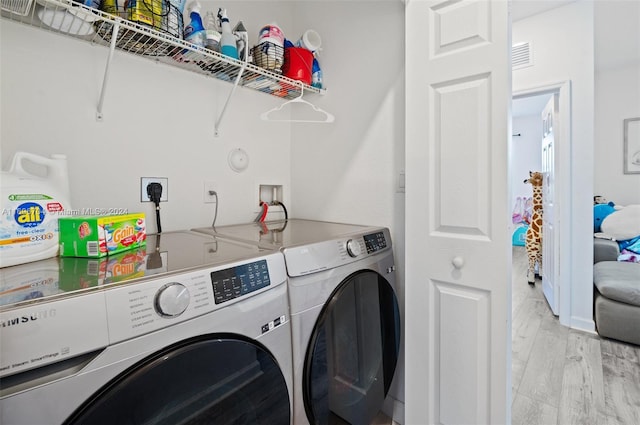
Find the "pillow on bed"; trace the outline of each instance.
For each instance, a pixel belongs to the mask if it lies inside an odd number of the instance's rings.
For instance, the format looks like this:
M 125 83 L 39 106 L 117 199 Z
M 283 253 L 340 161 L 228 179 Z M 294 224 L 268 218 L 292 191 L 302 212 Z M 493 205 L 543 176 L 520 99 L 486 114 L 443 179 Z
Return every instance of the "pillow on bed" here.
M 601 224 L 601 228 L 602 232 L 610 236 L 615 240 L 622 241 L 634 238 L 640 236 L 640 205 L 629 205 L 605 217 Z

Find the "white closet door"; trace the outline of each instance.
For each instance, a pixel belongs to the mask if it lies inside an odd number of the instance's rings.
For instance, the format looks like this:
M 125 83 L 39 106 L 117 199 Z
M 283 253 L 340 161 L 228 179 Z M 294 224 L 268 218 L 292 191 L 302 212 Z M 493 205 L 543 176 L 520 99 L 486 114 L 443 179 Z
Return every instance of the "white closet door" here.
M 555 138 L 555 128 L 558 105 L 558 94 L 553 94 L 542 113 L 543 138 L 542 143 L 542 167 L 543 177 L 542 198 L 543 206 L 542 247 L 542 280 L 543 292 L 554 315 L 559 316 L 559 304 L 560 292 L 558 274 L 558 251 L 557 215 L 555 211 L 555 183 L 556 179 L 555 166 L 556 147 Z
M 505 1 L 442 1 L 408 0 L 406 7 L 406 352 L 405 424 L 496 424 L 510 421 L 510 277 L 511 247 L 508 229 L 510 214 L 508 202 L 508 138 L 510 134 L 511 81 L 509 4 Z

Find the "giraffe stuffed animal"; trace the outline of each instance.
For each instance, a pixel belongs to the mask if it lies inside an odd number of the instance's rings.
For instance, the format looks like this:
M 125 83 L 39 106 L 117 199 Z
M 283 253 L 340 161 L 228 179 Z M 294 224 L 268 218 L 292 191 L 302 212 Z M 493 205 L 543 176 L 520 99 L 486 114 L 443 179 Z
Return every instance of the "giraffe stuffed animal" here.
M 530 285 L 535 285 L 535 265 L 538 264 L 538 275 L 542 276 L 542 225 L 543 227 L 542 193 L 543 175 L 539 172 L 533 172 L 529 171 L 529 178 L 524 180 L 524 183 L 532 184 L 533 190 L 532 215 L 530 225 L 526 232 L 525 244 L 528 260 L 528 265 L 527 280 Z

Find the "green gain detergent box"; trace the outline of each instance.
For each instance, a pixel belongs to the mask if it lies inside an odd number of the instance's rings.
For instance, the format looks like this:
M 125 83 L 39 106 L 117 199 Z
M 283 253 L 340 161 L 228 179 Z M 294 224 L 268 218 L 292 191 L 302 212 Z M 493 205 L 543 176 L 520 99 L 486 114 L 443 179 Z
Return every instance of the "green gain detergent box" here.
M 136 249 L 131 249 L 121 253 L 98 258 L 61 257 L 60 259 L 59 279 L 61 284 L 75 283 L 81 287 L 85 288 L 107 284 L 121 282 L 145 276 L 146 264 L 146 250 L 144 246 Z
M 145 215 L 141 212 L 132 214 L 95 216 L 80 216 L 64 217 L 59 219 L 60 257 L 78 257 L 99 258 L 146 245 L 146 238 Z

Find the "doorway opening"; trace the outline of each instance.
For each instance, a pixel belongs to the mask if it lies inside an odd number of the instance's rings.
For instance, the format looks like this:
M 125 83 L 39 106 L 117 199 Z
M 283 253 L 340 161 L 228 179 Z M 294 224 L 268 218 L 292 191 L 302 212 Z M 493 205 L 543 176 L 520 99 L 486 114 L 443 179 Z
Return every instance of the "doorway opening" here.
M 536 266 L 535 277 L 535 284 L 531 286 L 527 285 L 528 257 L 526 251 L 525 240 L 526 232 L 531 225 L 534 205 L 532 184 L 526 183 L 530 172 L 542 172 L 543 164 L 543 129 L 542 120 L 543 110 L 553 96 L 551 92 L 520 97 L 514 97 L 512 104 L 512 132 L 510 152 L 510 204 L 512 208 L 511 228 L 513 248 L 513 267 L 512 274 L 517 281 L 513 281 L 512 304 L 514 308 L 514 314 L 521 301 L 528 296 L 526 292 L 537 291 L 542 297 L 542 287 L 541 270 Z
M 537 279 L 533 288 L 527 282 L 528 263 L 525 246 L 513 245 L 512 262 L 512 365 L 512 396 L 517 394 L 533 345 L 535 335 L 531 324 L 534 317 L 557 315 L 561 325 L 568 326 L 570 318 L 570 269 L 567 256 L 560 255 L 563 250 L 567 253 L 571 245 L 568 227 L 561 224 L 569 222 L 571 185 L 570 178 L 571 153 L 570 108 L 570 85 L 568 81 L 550 86 L 514 93 L 512 107 L 512 135 L 509 146 L 510 200 L 512 206 L 516 205 L 518 197 L 523 198 L 533 196 L 531 186 L 523 181 L 529 177 L 529 171 L 544 171 L 553 184 L 553 191 L 543 193 L 543 198 L 551 193 L 552 200 L 543 201 L 543 208 L 550 201 L 553 207 L 554 225 L 552 243 L 547 247 L 553 250 L 552 278 L 558 286 L 555 291 L 556 313 L 553 308 L 542 279 Z M 546 114 L 549 104 L 555 102 L 556 113 L 550 125 Z M 554 138 L 551 148 L 545 135 L 549 133 L 551 125 Z M 549 261 L 546 257 L 543 261 L 543 269 Z M 545 235 L 543 231 L 543 247 L 544 251 Z M 518 227 L 514 222 L 512 232 Z
M 531 186 L 523 182 L 529 175 L 529 171 L 544 171 L 545 178 L 543 202 L 548 210 L 545 225 L 548 234 L 547 249 L 542 268 L 548 267 L 543 280 L 536 279 L 536 290 L 543 292 L 548 304 L 564 326 L 569 325 L 571 311 L 569 267 L 569 256 L 561 256 L 562 248 L 570 246 L 569 230 L 560 223 L 569 223 L 570 213 L 571 124 L 570 103 L 570 81 L 564 81 L 559 83 L 513 93 L 512 124 L 513 136 L 510 141 L 509 174 L 512 180 L 510 198 L 511 205 L 516 205 L 518 197 L 528 197 L 533 195 Z M 518 304 L 517 291 L 513 290 L 512 316 Z M 553 118 L 549 118 L 548 110 L 550 103 L 554 108 Z M 525 278 L 520 285 L 528 286 Z M 545 237 L 543 233 L 543 251 L 545 246 Z M 523 251 L 525 247 L 513 247 Z M 553 140 L 549 143 L 549 135 Z

